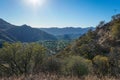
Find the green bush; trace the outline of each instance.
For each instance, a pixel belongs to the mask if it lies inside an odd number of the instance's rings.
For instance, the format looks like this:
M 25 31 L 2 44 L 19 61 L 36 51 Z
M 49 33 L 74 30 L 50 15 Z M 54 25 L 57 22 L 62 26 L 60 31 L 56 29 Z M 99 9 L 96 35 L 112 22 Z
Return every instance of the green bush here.
M 120 72 L 120 48 L 115 47 L 111 47 L 109 57 L 109 58 L 110 72 L 109 73 L 113 76 L 119 76 Z
M 79 56 L 74 56 L 70 57 L 64 60 L 64 65 L 63 70 L 64 74 L 68 75 L 81 76 L 86 75 L 90 72 L 89 69 L 91 68 L 89 68 L 91 64 L 89 61 Z
M 50 57 L 44 62 L 43 67 L 43 71 L 46 72 L 54 73 L 59 74 L 61 71 L 62 63 L 58 58 L 52 57 Z
M 113 26 L 112 27 L 112 31 L 111 29 L 113 39 L 119 39 L 120 37 L 120 24 L 117 24 L 117 23 Z
M 95 73 L 99 74 L 100 75 L 104 75 L 108 73 L 109 71 L 109 62 L 108 57 L 103 57 L 105 56 L 96 55 L 98 56 L 94 57 L 93 61 L 94 63 L 94 67 Z

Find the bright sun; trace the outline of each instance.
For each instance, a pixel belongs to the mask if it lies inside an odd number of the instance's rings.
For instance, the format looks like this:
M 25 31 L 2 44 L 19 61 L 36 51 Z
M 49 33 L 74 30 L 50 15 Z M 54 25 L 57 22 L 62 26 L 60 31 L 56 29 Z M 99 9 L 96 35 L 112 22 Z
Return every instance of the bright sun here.
M 46 0 L 25 0 L 25 4 L 26 3 L 32 7 L 35 8 L 39 8 L 37 7 L 43 6 Z
M 36 5 L 38 5 L 44 1 L 42 0 L 29 0 L 29 3 L 35 6 Z
M 40 1 L 38 0 L 30 0 L 30 3 L 35 4 L 36 4 Z

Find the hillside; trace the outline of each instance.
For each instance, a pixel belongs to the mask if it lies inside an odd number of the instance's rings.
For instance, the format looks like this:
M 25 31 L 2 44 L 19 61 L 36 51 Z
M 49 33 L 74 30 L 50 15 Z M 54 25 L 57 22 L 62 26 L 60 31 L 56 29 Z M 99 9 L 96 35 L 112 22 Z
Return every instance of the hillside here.
M 71 39 L 75 39 L 84 34 L 89 30 L 91 29 L 94 30 L 94 28 L 93 27 L 83 28 L 77 27 L 79 28 L 70 27 L 67 27 L 63 28 L 39 28 L 42 30 L 56 36 L 58 39 L 68 40 Z
M 15 37 L 13 37 L 4 31 L 2 30 L 0 30 L 0 40 L 3 41 L 7 41 L 12 42 L 17 41 L 13 38 Z
M 89 30 L 87 34 L 86 32 L 86 34 L 82 36 L 69 46 L 66 48 L 65 49 L 65 50 L 58 54 L 57 53 L 57 57 L 63 57 L 73 55 L 79 55 L 84 57 L 88 59 L 93 59 L 95 56 L 100 55 L 105 56 L 109 56 L 111 53 L 112 49 L 115 50 L 113 49 L 119 50 L 120 48 L 120 14 L 114 16 L 112 16 L 112 20 L 110 22 L 106 23 L 100 23 L 97 27 L 95 31 L 91 31 Z
M 120 71 L 120 14 L 113 16 L 111 21 L 107 23 L 103 22 L 99 22 L 101 23 L 96 27 L 96 30 L 90 30 L 85 34 L 80 37 L 77 40 L 70 44 L 66 44 L 69 46 L 65 48 L 65 42 L 61 41 L 62 42 L 54 42 L 48 41 L 44 43 L 44 41 L 39 44 L 38 42 L 36 43 L 9 43 L 4 43 L 3 47 L 0 50 L 0 76 L 25 75 L 23 74 L 29 75 L 29 73 L 38 74 L 40 73 L 45 74 L 47 73 L 51 75 L 54 74 L 57 76 L 62 76 L 69 77 L 69 76 L 81 78 L 84 80 L 84 76 L 92 76 L 92 77 L 96 76 L 95 80 L 96 79 L 101 78 L 99 79 L 109 80 L 107 79 L 112 78 L 111 80 L 115 77 L 117 79 L 119 79 Z M 26 41 L 25 36 L 29 37 L 29 34 L 33 34 L 31 27 L 30 27 L 26 25 L 22 25 L 24 26 L 17 27 L 17 29 L 12 28 L 6 30 L 10 35 L 10 33 L 15 35 L 13 36 L 19 36 L 15 38 L 17 39 L 21 39 L 21 37 L 23 38 L 22 40 Z M 26 35 L 24 36 L 18 37 L 22 34 L 19 33 L 22 33 Z M 27 34 L 24 32 L 29 32 L 31 33 Z M 53 54 L 50 54 L 54 52 L 57 52 Z M 106 79 L 103 78 L 106 77 Z M 10 30 L 11 32 L 8 31 Z M 11 33 L 14 32 L 16 33 Z
M 33 42 L 41 40 L 56 40 L 56 37 L 41 30 L 34 28 L 31 27 L 26 25 L 18 26 L 13 25 L 7 22 L 2 19 L 0 19 L 0 40 L 3 41 L 11 41 L 9 42 L 13 41 L 11 42 L 15 41 L 28 42 Z
M 0 29 L 2 30 L 6 30 L 12 28 L 16 27 L 15 26 L 11 24 L 0 18 Z
M 31 26 L 24 25 L 23 26 L 12 28 L 6 31 L 9 33 L 9 34 L 15 36 L 16 39 L 21 41 L 24 42 L 33 42 L 41 40 L 56 40 L 56 38 L 54 36 L 47 33 L 41 30 L 34 28 L 29 27 Z

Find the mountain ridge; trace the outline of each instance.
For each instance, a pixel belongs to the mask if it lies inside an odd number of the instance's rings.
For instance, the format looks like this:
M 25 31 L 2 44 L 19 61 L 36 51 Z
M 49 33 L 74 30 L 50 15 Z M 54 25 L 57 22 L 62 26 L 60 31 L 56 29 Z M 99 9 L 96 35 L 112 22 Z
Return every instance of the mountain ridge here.
M 33 28 L 25 24 L 21 26 L 17 26 L 13 25 L 2 19 L 0 19 L 0 33 L 3 33 L 1 34 L 0 35 L 1 37 L 0 38 L 1 40 L 6 41 L 11 41 L 9 42 L 13 41 L 12 42 L 16 41 L 25 42 L 35 42 L 41 40 L 57 40 L 56 37 L 43 31 L 36 28 Z
M 70 27 L 60 28 L 54 27 L 56 28 L 39 28 L 39 29 L 51 34 L 55 36 L 59 39 L 67 39 L 66 37 L 66 36 L 69 37 L 68 39 L 76 39 L 80 37 L 78 36 L 81 36 L 87 32 L 87 31 L 91 29 L 92 30 L 96 29 L 93 27 L 84 28 L 78 27 Z

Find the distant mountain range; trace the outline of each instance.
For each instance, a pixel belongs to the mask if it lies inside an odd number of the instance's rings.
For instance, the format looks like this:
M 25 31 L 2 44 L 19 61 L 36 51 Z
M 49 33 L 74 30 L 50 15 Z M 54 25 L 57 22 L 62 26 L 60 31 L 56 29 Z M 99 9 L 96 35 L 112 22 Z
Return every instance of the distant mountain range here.
M 94 28 L 93 27 L 83 28 L 75 28 L 71 27 L 61 28 L 43 28 L 37 29 L 39 28 L 33 28 L 27 25 L 17 26 L 14 25 L 9 23 L 2 19 L 0 19 L 0 43 L 4 41 L 14 42 L 18 41 L 23 42 L 32 42 L 47 40 L 68 40 L 75 39 L 86 33 L 87 31 L 91 29 L 94 30 Z
M 17 41 L 24 42 L 33 42 L 41 40 L 57 40 L 56 37 L 41 30 L 36 28 L 32 28 L 32 27 L 26 25 L 18 26 L 13 25 L 7 22 L 2 19 L 0 19 L 0 42 L 5 41 L 13 42 Z
M 79 37 L 87 32 L 89 32 L 87 31 L 91 29 L 92 30 L 96 29 L 92 27 L 83 28 L 79 27 L 78 28 L 70 27 L 66 27 L 64 28 L 40 28 L 40 30 L 42 30 L 57 37 L 59 39 L 66 39 L 64 40 L 69 39 L 67 40 L 71 39 L 75 39 Z

